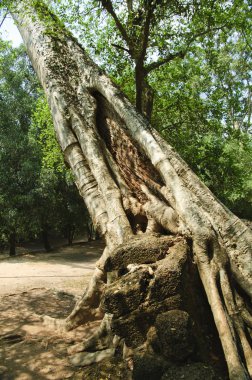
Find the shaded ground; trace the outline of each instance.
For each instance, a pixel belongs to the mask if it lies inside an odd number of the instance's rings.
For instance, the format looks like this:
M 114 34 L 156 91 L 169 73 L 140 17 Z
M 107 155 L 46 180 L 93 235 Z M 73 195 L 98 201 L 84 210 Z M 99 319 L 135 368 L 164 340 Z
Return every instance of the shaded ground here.
M 0 259 L 0 380 L 12 380 L 79 379 L 83 378 L 83 372 L 71 366 L 68 361 L 66 351 L 69 346 L 82 340 L 84 336 L 88 337 L 97 326 L 99 321 L 62 335 L 44 327 L 39 316 L 45 314 L 62 319 L 67 316 L 82 292 L 91 275 L 96 261 L 103 249 L 103 245 L 98 242 L 74 245 L 70 247 L 63 247 L 50 253 L 31 253 L 13 258 Z

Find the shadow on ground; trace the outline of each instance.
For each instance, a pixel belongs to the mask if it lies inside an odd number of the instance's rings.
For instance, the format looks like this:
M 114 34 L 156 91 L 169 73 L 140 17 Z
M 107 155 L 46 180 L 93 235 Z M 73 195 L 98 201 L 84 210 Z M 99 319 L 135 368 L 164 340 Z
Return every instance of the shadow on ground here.
M 47 315 L 57 318 L 64 318 L 69 314 L 92 274 L 94 264 L 103 251 L 103 242 L 92 242 L 88 243 L 83 243 L 69 247 L 60 247 L 49 253 L 41 252 L 28 252 L 24 255 L 5 259 L 0 261 L 0 287 L 4 288 L 4 292 L 0 290 L 0 337 L 0 380 L 42 380 L 83 379 L 83 371 L 70 365 L 67 354 L 67 349 L 70 345 L 78 343 L 89 337 L 99 325 L 99 321 L 81 327 L 71 332 L 62 334 L 51 330 L 43 325 L 41 315 Z M 23 286 L 26 291 L 20 291 Z

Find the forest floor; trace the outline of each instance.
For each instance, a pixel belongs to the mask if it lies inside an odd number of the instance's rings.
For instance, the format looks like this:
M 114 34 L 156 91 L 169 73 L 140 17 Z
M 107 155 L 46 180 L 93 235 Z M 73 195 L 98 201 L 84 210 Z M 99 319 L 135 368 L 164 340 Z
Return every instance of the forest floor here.
M 9 258 L 0 253 L 0 380 L 24 380 L 83 379 L 83 369 L 72 367 L 68 360 L 67 349 L 70 345 L 83 341 L 83 337 L 88 337 L 97 328 L 98 322 L 83 326 L 71 332 L 61 334 L 48 328 L 43 325 L 41 315 L 47 315 L 58 318 L 63 318 L 67 316 L 82 293 L 92 274 L 95 264 L 103 249 L 103 242 L 92 242 L 90 243 L 81 243 L 58 248 L 49 253 L 24 249 L 18 251 L 20 255 Z

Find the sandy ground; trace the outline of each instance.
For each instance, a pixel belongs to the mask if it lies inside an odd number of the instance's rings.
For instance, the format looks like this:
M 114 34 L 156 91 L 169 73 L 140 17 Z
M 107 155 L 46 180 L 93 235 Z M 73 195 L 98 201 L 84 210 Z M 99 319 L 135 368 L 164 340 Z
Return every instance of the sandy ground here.
M 59 290 L 69 291 L 75 294 L 81 294 L 85 285 L 92 274 L 95 263 L 100 256 L 103 249 L 103 244 L 99 242 L 76 244 L 71 247 L 67 246 L 56 249 L 49 253 L 42 252 L 28 253 L 14 257 L 2 259 L 0 255 L 0 296 L 23 291 L 36 287 L 44 287 Z
M 81 369 L 72 367 L 69 363 L 66 349 L 71 345 L 79 342 L 90 335 L 97 326 L 98 322 L 78 328 L 72 332 L 61 334 L 47 328 L 42 324 L 41 315 L 49 315 L 53 317 L 62 318 L 66 317 L 73 307 L 76 301 L 81 294 L 91 275 L 96 261 L 100 256 L 103 249 L 102 243 L 96 242 L 92 243 L 85 243 L 57 249 L 50 253 L 37 252 L 27 254 L 13 258 L 0 259 L 0 380 L 20 380 L 83 379 L 83 373 Z

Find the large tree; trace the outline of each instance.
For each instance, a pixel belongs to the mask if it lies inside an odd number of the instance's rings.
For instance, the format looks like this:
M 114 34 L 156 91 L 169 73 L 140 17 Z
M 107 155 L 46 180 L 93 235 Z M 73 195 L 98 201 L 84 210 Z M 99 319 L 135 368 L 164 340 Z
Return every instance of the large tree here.
M 103 295 L 103 308 L 106 312 L 100 331 L 100 337 L 113 326 L 112 331 L 116 331 L 116 312 L 106 292 L 122 278 L 127 278 L 136 272 L 142 285 L 141 273 L 150 276 L 153 289 L 158 275 L 156 266 L 147 267 L 151 263 L 168 265 L 164 254 L 167 250 L 171 268 L 182 265 L 182 253 L 172 256 L 171 235 L 177 235 L 186 240 L 193 256 L 187 256 L 187 260 L 193 260 L 197 266 L 221 341 L 231 379 L 247 379 L 251 370 L 251 351 L 249 334 L 251 330 L 251 316 L 249 312 L 249 298 L 252 294 L 251 271 L 251 255 L 252 233 L 240 220 L 222 205 L 202 183 L 177 154 L 144 119 L 105 74 L 87 55 L 76 39 L 67 31 L 59 20 L 39 0 L 32 5 L 23 0 L 13 12 L 34 68 L 44 88 L 53 117 L 56 134 L 65 158 L 74 173 L 77 186 L 85 201 L 92 220 L 106 240 L 106 247 L 94 273 L 91 283 L 69 317 L 63 321 L 58 321 L 58 325 L 71 329 L 89 320 L 101 316 L 100 300 Z M 111 354 L 111 348 L 100 351 L 101 356 Z M 117 310 L 117 317 L 123 314 Z M 131 310 L 135 307 L 129 302 Z M 81 349 L 87 348 L 86 342 Z M 155 296 L 153 292 L 147 297 Z M 120 286 L 118 292 L 122 295 Z M 147 337 L 151 335 L 148 329 Z M 120 337 L 120 328 L 117 333 Z

